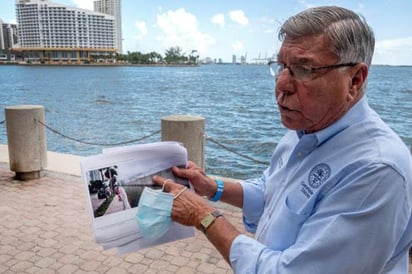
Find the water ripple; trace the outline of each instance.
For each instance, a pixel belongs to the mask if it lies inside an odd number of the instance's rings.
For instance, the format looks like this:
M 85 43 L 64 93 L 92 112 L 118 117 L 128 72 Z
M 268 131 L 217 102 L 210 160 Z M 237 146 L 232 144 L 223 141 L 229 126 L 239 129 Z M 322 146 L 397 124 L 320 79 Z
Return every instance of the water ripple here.
M 244 66 L 212 65 L 196 67 L 68 67 L 0 66 L 0 100 L 2 108 L 12 105 L 29 104 L 44 105 L 47 124 L 69 136 L 86 141 L 100 143 L 114 143 L 135 139 L 149 134 L 160 129 L 161 117 L 177 114 L 196 115 L 206 117 L 206 134 L 238 152 L 263 162 L 269 161 L 272 151 L 285 131 L 280 121 L 273 94 L 274 90 L 274 80 L 269 75 L 266 66 L 248 65 Z M 410 145 L 412 122 L 409 116 L 412 111 L 412 67 L 389 67 L 377 66 L 372 68 L 370 75 L 368 95 L 371 104 L 391 127 Z M 206 166 L 209 173 L 243 179 L 260 175 L 265 167 L 223 149 L 209 141 L 206 145 Z M 48 150 L 81 155 L 90 155 L 101 152 L 102 147 L 85 145 L 64 139 L 47 131 Z M 8 143 L 4 127 L 0 128 L 0 143 Z M 160 141 L 160 136 L 153 136 L 144 142 Z M 0 113 L 0 120 L 4 120 L 4 113 Z

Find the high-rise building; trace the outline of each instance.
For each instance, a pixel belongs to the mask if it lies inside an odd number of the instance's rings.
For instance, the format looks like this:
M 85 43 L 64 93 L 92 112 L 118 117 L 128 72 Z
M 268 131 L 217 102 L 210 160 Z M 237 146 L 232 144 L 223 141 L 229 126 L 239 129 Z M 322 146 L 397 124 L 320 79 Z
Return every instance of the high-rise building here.
M 119 53 L 123 53 L 122 44 L 122 30 L 121 9 L 121 0 L 94 0 L 94 11 L 103 13 L 111 15 L 115 17 L 116 39 L 116 47 Z
M 4 23 L 1 19 L 0 22 L 0 50 L 8 50 L 13 47 L 13 45 L 17 43 L 17 26 L 16 24 L 12 24 Z
M 115 17 L 111 15 L 100 13 L 93 11 L 76 8 L 51 2 L 47 0 L 16 0 L 16 14 L 18 26 L 18 34 L 19 44 L 13 50 L 24 52 L 32 56 L 28 58 L 37 59 L 47 62 L 60 61 L 75 61 L 88 60 L 91 55 L 113 55 L 116 51 L 116 42 Z

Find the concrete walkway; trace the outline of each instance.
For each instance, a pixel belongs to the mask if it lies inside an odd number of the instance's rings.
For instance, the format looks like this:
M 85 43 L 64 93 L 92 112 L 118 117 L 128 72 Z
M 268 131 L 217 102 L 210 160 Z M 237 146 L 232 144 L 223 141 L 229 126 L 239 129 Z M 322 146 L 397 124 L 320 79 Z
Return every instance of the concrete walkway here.
M 183 273 L 233 273 L 229 266 L 201 232 L 197 231 L 194 238 L 190 238 L 119 256 L 115 250 L 104 250 L 94 242 L 86 201 L 86 190 L 80 177 L 76 174 L 79 170 L 79 158 L 74 156 L 54 154 L 48 158 L 50 167 L 60 162 L 57 172 L 48 169 L 41 179 L 23 182 L 14 180 L 14 172 L 9 171 L 7 149 L 0 145 L 0 273 L 114 273 L 118 274 L 125 273 Z M 225 215 L 232 223 L 242 229 L 240 210 L 218 204 Z M 69 168 L 68 172 L 64 173 L 66 164 Z M 68 163 L 68 159 L 73 162 Z
M 86 201 L 86 189 L 80 177 L 79 157 L 54 153 L 48 155 L 49 167 L 45 172 L 45 176 L 40 179 L 23 182 L 14 180 L 14 173 L 9 170 L 7 149 L 4 145 L 0 145 L 0 273 L 64 273 L 74 273 L 78 274 L 87 273 L 111 273 L 115 274 L 130 273 L 160 274 L 175 273 L 185 274 L 196 273 L 233 273 L 229 266 L 201 232 L 197 231 L 194 237 L 119 256 L 115 250 L 104 250 L 94 242 Z M 233 223 L 239 230 L 244 231 L 241 221 L 241 211 L 236 208 L 218 203 L 214 205 L 221 209 L 227 219 Z

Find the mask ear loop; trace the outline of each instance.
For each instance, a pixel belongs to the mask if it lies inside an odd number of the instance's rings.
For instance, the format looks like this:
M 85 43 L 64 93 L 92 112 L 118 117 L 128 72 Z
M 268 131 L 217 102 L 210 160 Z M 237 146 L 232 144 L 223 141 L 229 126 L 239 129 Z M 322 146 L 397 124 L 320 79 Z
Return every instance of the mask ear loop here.
M 177 193 L 173 198 L 174 199 L 178 198 L 183 192 L 187 190 L 187 188 L 185 187 Z M 172 180 L 170 179 L 166 179 L 163 183 L 162 188 L 162 192 L 164 192 L 164 188 L 165 186 L 168 182 L 172 182 Z
M 172 199 L 177 199 L 182 193 L 188 189 L 187 187 L 184 187 L 180 192 L 176 194 L 176 196 Z
M 172 180 L 171 179 L 167 179 L 163 182 L 162 189 L 161 188 L 162 192 L 164 192 L 164 188 L 165 186 L 169 181 L 172 182 Z

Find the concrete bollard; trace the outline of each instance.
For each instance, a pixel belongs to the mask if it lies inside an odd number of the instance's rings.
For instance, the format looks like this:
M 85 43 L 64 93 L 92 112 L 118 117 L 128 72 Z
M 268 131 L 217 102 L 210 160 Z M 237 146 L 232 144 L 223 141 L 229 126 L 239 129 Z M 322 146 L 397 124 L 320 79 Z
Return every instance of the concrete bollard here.
M 162 117 L 161 122 L 161 137 L 162 141 L 174 141 L 181 142 L 188 151 L 188 158 L 199 166 L 204 169 L 205 168 L 204 163 L 205 131 L 205 118 L 199 116 L 179 115 L 170 115 L 172 116 Z
M 28 180 L 40 178 L 42 175 L 42 171 L 47 165 L 47 151 L 45 127 L 39 123 L 39 121 L 44 123 L 44 109 L 42 106 L 34 105 L 19 105 L 17 106 L 10 106 L 5 108 L 5 112 L 7 131 L 10 170 L 16 172 L 16 180 Z

